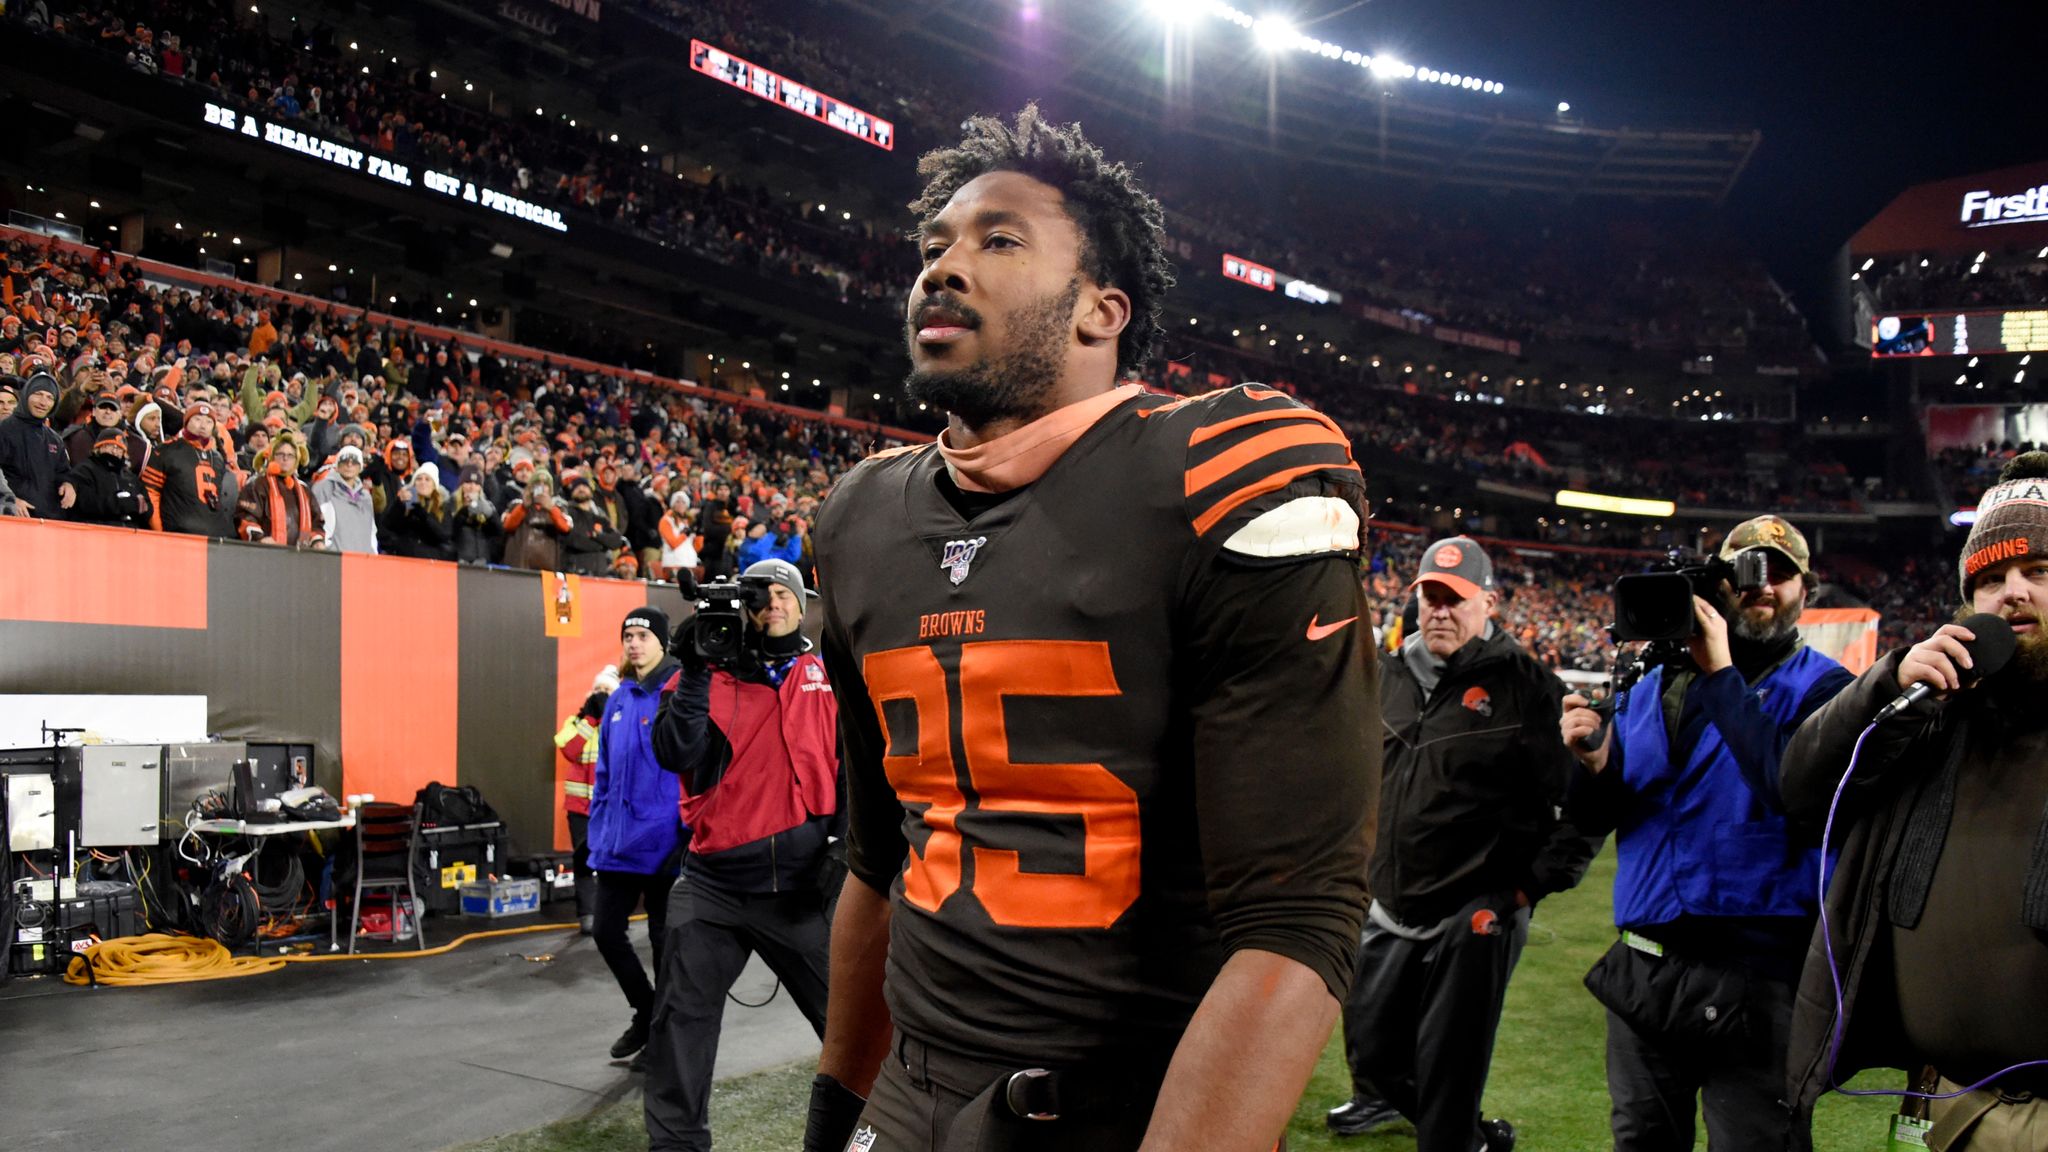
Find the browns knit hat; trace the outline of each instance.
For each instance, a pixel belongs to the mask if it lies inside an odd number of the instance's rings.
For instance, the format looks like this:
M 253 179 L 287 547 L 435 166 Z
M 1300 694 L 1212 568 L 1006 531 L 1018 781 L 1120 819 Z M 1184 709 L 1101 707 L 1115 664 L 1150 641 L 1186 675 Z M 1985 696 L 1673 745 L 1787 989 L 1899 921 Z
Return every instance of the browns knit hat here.
M 1968 534 L 1959 563 L 1960 589 L 1965 603 L 1971 599 L 1974 578 L 1989 566 L 2021 556 L 2048 556 L 2048 452 L 2034 451 L 2015 456 L 2000 472 L 1999 481 L 1978 501 L 1977 518 Z

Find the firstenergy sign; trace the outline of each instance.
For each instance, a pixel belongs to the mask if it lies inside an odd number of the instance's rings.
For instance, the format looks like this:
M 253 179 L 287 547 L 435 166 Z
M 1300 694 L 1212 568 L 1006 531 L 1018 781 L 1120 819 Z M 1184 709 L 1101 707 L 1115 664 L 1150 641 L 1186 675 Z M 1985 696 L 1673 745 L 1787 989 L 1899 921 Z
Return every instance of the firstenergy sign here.
M 1974 228 L 2011 224 L 2048 222 L 2048 183 L 2015 194 L 1996 196 L 1986 190 L 1970 191 L 1963 196 L 1959 221 L 1966 227 Z
M 397 185 L 428 190 L 565 234 L 569 230 L 560 211 L 478 185 L 474 181 L 428 169 L 420 170 L 417 181 L 409 167 L 372 153 L 315 136 L 292 127 L 208 102 L 204 106 L 205 123 L 277 147 Z

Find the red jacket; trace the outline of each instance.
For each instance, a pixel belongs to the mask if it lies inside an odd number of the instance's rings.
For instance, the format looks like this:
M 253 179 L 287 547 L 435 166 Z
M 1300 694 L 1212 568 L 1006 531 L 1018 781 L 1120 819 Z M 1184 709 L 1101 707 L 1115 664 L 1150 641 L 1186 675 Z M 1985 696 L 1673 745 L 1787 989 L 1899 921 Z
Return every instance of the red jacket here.
M 811 652 L 794 658 L 778 686 L 736 678 L 724 670 L 678 675 L 656 722 L 652 740 L 659 764 L 681 777 L 680 816 L 692 830 L 687 868 L 693 876 L 745 891 L 781 890 L 801 884 L 825 846 L 830 820 L 838 810 L 837 702 L 821 659 Z

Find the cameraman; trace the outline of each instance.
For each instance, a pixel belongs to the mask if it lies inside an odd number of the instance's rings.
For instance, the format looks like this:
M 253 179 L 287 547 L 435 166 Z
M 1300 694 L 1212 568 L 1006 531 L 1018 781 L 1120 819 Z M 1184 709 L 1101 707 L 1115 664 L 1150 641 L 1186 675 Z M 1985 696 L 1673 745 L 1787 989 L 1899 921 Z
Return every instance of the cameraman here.
M 1793 993 L 1816 915 L 1817 838 L 1788 826 L 1779 791 L 1779 762 L 1798 725 L 1852 681 L 1839 663 L 1804 646 L 1796 626 L 1814 582 L 1806 539 L 1783 518 L 1766 515 L 1742 523 L 1729 534 L 1718 555 L 1725 562 L 1750 549 L 1766 549 L 1766 585 L 1739 592 L 1722 580 L 1718 605 L 1694 596 L 1695 630 L 1677 661 L 1653 668 L 1619 697 L 1610 731 L 1582 696 L 1567 696 L 1560 733 L 1584 771 L 1574 783 L 1566 817 L 1588 834 L 1616 830 L 1618 865 L 1613 904 L 1620 939 L 1590 972 L 1585 982 L 1608 1011 L 1607 1067 L 1615 1152 L 1657 1152 L 1694 1147 L 1695 1098 L 1704 1095 L 1709 1142 L 1717 1152 L 1810 1148 L 1808 1124 L 1783 1103 Z
M 828 853 L 838 810 L 837 704 L 820 659 L 800 631 L 807 593 L 799 572 L 785 561 L 765 560 L 746 569 L 740 583 L 752 592 L 740 653 L 712 667 L 697 649 L 699 617 L 678 629 L 671 651 L 684 666 L 653 727 L 657 763 L 682 778 L 682 813 L 695 831 L 670 898 L 667 936 L 648 1060 L 645 1112 L 652 1152 L 711 1149 L 707 1108 L 725 998 L 753 952 L 761 955 L 822 1038 L 825 1019 L 828 937 L 824 884 L 841 877 Z

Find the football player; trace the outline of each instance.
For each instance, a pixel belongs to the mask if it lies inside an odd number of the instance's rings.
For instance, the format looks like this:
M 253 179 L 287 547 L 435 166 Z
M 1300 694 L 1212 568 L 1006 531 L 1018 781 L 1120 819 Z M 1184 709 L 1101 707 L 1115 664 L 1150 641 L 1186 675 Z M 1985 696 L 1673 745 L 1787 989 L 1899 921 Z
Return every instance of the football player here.
M 939 442 L 880 454 L 840 481 L 815 531 L 827 661 L 842 702 L 851 867 L 833 927 L 827 1033 L 806 1136 L 806 1149 L 1270 1149 L 1281 1134 L 1335 1021 L 1359 940 L 1380 746 L 1373 636 L 1358 569 L 1364 482 L 1341 430 L 1279 391 L 1250 385 L 1176 401 L 1118 381 L 1142 366 L 1159 340 L 1161 299 L 1171 284 L 1159 204 L 1072 125 L 1055 126 L 1028 106 L 1012 124 L 976 117 L 959 145 L 924 156 L 916 235 L 922 263 L 906 305 L 912 394 L 950 415 Z

